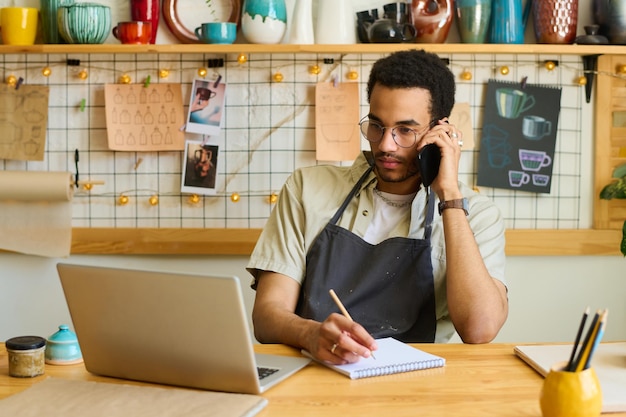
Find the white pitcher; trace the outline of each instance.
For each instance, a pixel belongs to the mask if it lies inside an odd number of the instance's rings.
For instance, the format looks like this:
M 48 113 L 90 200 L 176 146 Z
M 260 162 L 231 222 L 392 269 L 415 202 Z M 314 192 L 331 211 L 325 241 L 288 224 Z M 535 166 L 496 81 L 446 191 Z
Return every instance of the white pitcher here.
M 353 5 L 351 0 L 318 0 L 318 11 L 315 35 L 315 44 L 353 44 L 357 43 L 356 27 L 356 16 Z

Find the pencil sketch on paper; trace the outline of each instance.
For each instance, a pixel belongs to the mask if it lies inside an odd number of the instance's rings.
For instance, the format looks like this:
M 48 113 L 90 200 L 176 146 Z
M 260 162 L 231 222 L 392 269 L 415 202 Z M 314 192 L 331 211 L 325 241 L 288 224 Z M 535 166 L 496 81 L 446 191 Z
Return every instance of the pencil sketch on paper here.
M 354 159 L 360 151 L 360 146 L 358 122 L 359 118 L 359 96 L 357 83 L 318 83 L 316 87 L 316 160 L 341 161 Z
M 0 159 L 9 159 L 31 161 L 40 161 L 44 159 L 48 112 L 49 87 L 43 86 L 22 85 L 18 87 L 5 84 L 0 87 L 0 138 Z
M 184 146 L 184 133 L 180 130 L 184 123 L 181 88 L 179 84 L 120 85 L 105 85 L 105 100 L 107 128 L 109 148 L 113 150 L 130 151 L 183 150 Z

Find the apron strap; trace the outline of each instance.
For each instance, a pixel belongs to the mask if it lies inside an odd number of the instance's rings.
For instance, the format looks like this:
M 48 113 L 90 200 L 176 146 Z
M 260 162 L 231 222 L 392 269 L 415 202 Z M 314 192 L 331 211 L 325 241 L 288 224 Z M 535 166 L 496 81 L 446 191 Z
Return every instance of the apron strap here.
M 424 239 L 430 241 L 431 234 L 432 230 L 432 225 L 434 217 L 435 198 L 435 194 L 431 192 L 430 186 L 426 190 L 428 194 L 428 207 L 427 216 L 425 220 L 425 228 Z
M 347 206 L 354 197 L 359 190 L 360 190 L 361 186 L 367 177 L 373 169 L 373 165 L 371 165 L 365 172 L 355 185 L 340 207 L 335 214 L 328 223 L 335 225 L 345 210 Z

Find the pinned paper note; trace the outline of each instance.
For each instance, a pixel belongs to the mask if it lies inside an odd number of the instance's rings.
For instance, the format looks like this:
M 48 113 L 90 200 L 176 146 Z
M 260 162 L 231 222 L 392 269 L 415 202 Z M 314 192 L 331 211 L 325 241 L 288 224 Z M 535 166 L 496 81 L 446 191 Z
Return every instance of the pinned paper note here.
M 359 116 L 359 92 L 357 83 L 331 83 L 326 82 L 316 84 L 316 124 L 316 159 L 323 161 L 344 161 L 356 159 L 360 151 Z
M 2 84 L 0 88 L 0 159 L 6 159 L 40 161 L 44 158 L 48 111 L 49 88 L 44 86 L 21 85 L 19 89 L 7 84 Z
M 150 83 L 147 87 L 142 84 L 127 85 L 113 84 L 105 85 L 105 101 L 107 130 L 109 149 L 123 151 L 151 151 L 184 150 L 184 134 L 181 130 L 185 123 L 183 109 L 181 88 L 179 84 L 158 84 Z

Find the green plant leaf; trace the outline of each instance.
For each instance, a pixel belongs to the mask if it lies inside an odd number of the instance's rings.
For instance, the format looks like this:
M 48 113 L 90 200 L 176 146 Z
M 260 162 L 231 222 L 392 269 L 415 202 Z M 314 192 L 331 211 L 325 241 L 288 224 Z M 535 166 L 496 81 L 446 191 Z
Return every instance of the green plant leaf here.
M 626 177 L 626 163 L 625 163 L 616 167 L 613 172 L 613 178 L 617 178 L 617 179 L 621 178 Z
M 626 221 L 625 221 L 623 226 L 622 233 L 622 239 L 620 247 L 621 252 L 625 258 L 626 256 Z

